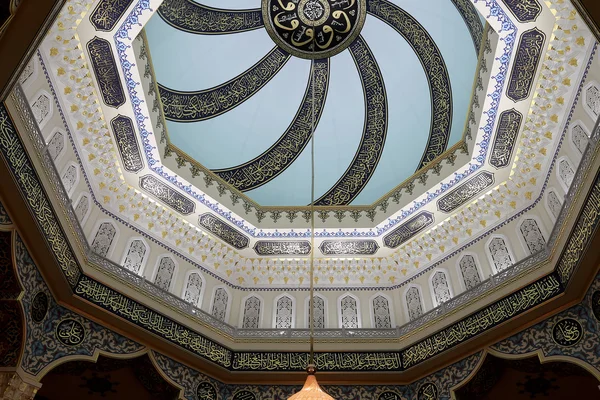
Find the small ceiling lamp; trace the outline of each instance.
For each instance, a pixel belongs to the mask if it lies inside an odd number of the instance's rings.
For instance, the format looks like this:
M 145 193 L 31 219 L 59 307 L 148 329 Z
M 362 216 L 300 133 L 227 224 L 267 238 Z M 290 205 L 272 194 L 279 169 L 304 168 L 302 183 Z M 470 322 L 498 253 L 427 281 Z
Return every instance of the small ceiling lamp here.
M 311 130 L 310 134 L 311 146 L 311 201 L 310 205 L 311 225 L 311 239 L 310 258 L 309 279 L 310 285 L 309 308 L 309 327 L 310 331 L 309 338 L 310 347 L 309 358 L 309 363 L 307 369 L 308 376 L 302 389 L 297 393 L 288 398 L 288 400 L 336 400 L 320 388 L 315 375 L 316 371 L 316 367 L 314 361 L 314 235 L 315 227 L 314 218 L 315 176 L 314 143 L 315 121 L 315 111 L 314 106 L 315 102 L 314 93 L 314 61 L 311 61 L 311 70 L 312 99 L 311 110 Z M 313 51 L 315 51 L 314 37 L 313 39 Z

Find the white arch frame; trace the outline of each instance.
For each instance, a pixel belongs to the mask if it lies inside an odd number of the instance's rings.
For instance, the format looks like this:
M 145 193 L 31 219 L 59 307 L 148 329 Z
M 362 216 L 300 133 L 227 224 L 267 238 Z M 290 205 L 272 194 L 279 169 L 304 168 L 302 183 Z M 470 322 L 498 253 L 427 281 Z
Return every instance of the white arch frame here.
M 557 218 L 554 215 L 548 204 L 548 197 L 550 192 L 554 192 L 557 196 L 558 198 L 562 200 L 561 207 L 564 205 L 564 194 L 563 192 L 558 190 L 556 187 L 552 186 L 547 188 L 544 195 L 544 199 L 543 203 L 546 210 L 550 219 L 555 222 Z
M 439 267 L 431 271 L 428 278 L 428 282 L 430 291 L 430 294 L 434 308 L 442 305 L 437 300 L 435 294 L 433 286 L 433 279 L 434 275 L 438 272 L 443 272 L 445 275 L 448 284 L 448 288 L 450 293 L 450 299 L 454 298 L 454 290 L 453 290 L 449 272 L 446 268 Z
M 407 303 L 406 300 L 406 295 L 409 289 L 414 287 L 418 290 L 421 302 L 421 306 L 423 311 L 423 315 L 428 311 L 425 305 L 423 291 L 421 285 L 413 283 L 409 283 L 402 293 L 401 303 L 402 303 L 406 319 L 409 323 L 411 321 Z
M 221 288 L 224 289 L 228 296 L 225 313 L 225 317 L 223 321 L 223 322 L 228 323 L 229 323 L 231 305 L 232 303 L 232 294 L 229 288 L 225 285 L 218 285 L 213 288 L 210 301 L 209 308 L 207 312 L 212 316 L 212 311 L 214 304 L 215 297 L 217 289 Z
M 247 300 L 251 297 L 257 297 L 260 301 L 260 307 L 259 324 L 258 329 L 263 328 L 264 315 L 264 311 L 265 303 L 264 298 L 255 292 L 250 293 L 241 300 L 241 304 L 238 327 L 243 328 L 243 322 L 245 314 L 245 304 Z
M 138 275 L 143 277 L 146 266 L 150 253 L 150 247 L 144 238 L 140 236 L 136 236 L 128 239 L 122 255 L 121 260 L 119 265 L 123 267 L 128 253 L 131 245 L 134 240 L 138 240 L 142 242 L 146 249 L 146 251 L 142 259 L 142 261 Z
M 356 304 L 357 319 L 358 329 L 362 328 L 362 322 L 361 307 L 359 298 L 350 292 L 346 292 L 339 296 L 336 302 L 337 310 L 338 322 L 338 326 L 341 330 L 342 326 L 342 316 L 341 303 L 342 299 L 348 296 L 352 297 L 355 300 Z M 357 329 L 355 328 L 343 328 L 346 329 Z
M 318 297 L 323 300 L 324 310 L 324 327 L 327 328 L 329 327 L 328 322 L 328 312 L 329 310 L 328 305 L 328 301 L 327 297 L 315 292 L 313 297 Z M 306 328 L 309 328 L 309 313 L 310 295 L 305 298 L 304 302 L 305 316 L 304 320 Z
M 90 192 L 82 191 L 78 196 L 76 201 L 72 203 L 72 207 L 74 212 L 79 202 L 84 195 L 87 197 L 88 209 L 81 221 L 79 221 L 81 227 L 83 228 L 88 218 L 91 213 L 91 208 L 92 204 L 91 200 L 91 196 Z
M 595 86 L 597 87 L 600 92 L 600 84 L 595 80 L 590 80 L 586 85 L 582 93 L 583 97 L 583 107 L 588 115 L 591 119 L 594 124 L 600 117 L 600 115 L 595 115 L 593 111 L 587 104 L 587 92 L 590 87 Z
M 109 247 L 109 249 L 104 258 L 111 259 L 119 237 L 120 231 L 118 226 L 113 219 L 106 219 L 97 220 L 93 230 L 92 231 L 93 233 L 90 238 L 89 243 L 90 249 L 93 242 L 102 224 L 107 222 L 111 224 L 115 229 L 115 235 Z
M 538 227 L 547 245 L 549 238 L 549 236 L 543 223 L 537 215 L 531 214 L 525 214 L 519 218 L 516 227 L 516 233 L 519 241 L 522 247 L 527 255 L 531 255 L 529 248 L 523 237 L 520 229 L 523 222 L 528 219 L 532 219 L 535 220 Z
M 32 64 L 33 66 L 33 71 L 32 75 L 28 77 L 25 81 L 21 82 L 21 76 L 22 74 L 19 76 L 18 81 L 22 88 L 24 89 L 30 86 L 32 82 L 36 80 L 39 73 L 39 68 L 40 68 L 38 59 L 36 53 L 32 56 L 30 60 L 27 64 Z
M 70 199 L 73 195 L 80 182 L 81 173 L 80 168 L 78 164 L 72 161 L 69 161 L 63 168 L 59 176 L 60 177 L 60 181 L 64 189 L 63 175 L 65 174 L 69 167 L 74 166 L 75 168 L 76 173 L 75 182 L 70 190 L 67 190 L 67 194 Z
M 576 125 L 578 125 L 582 128 L 588 139 L 588 143 L 591 136 L 591 133 L 584 122 L 578 119 L 578 120 L 573 121 L 570 123 L 569 130 L 569 142 L 571 147 L 574 152 L 574 154 L 579 155 L 577 156 L 582 157 L 583 155 L 580 151 L 576 146 L 573 140 L 573 130 Z
M 512 249 L 512 245 L 508 239 L 505 234 L 493 234 L 485 243 L 485 247 L 484 251 L 488 259 L 489 264 L 493 272 L 493 276 L 499 273 L 497 269 L 490 251 L 489 246 L 493 239 L 497 238 L 501 238 L 503 240 L 509 254 L 513 262 L 513 266 L 516 264 L 517 260 Z
M 31 109 L 35 103 L 41 95 L 45 95 L 49 100 L 49 111 L 45 118 L 38 124 L 38 126 L 43 137 L 47 136 L 42 133 L 43 129 L 49 120 L 53 117 L 54 113 L 54 97 L 44 89 L 40 89 L 35 95 L 28 99 L 28 104 Z
M 180 298 L 184 299 L 185 292 L 187 288 L 187 284 L 191 275 L 194 274 L 199 274 L 202 284 L 197 304 L 193 304 L 196 308 L 200 309 L 203 303 L 203 298 L 205 293 L 206 285 L 206 281 L 203 275 L 199 269 L 192 269 L 187 271 L 184 278 Z
M 60 127 L 54 127 L 50 133 L 47 138 L 44 138 L 44 141 L 46 148 L 48 147 L 50 142 L 55 135 L 60 132 L 62 135 L 63 146 L 63 150 L 57 155 L 56 159 L 53 159 L 52 162 L 56 165 L 58 160 L 61 158 L 66 151 L 66 134 L 65 130 Z
M 292 320 L 291 327 L 292 329 L 296 327 L 297 311 L 296 313 L 297 303 L 296 298 L 292 295 L 286 292 L 285 292 L 274 298 L 272 311 L 272 328 L 277 329 L 286 329 L 284 328 L 276 328 L 277 306 L 277 301 L 283 297 L 287 297 L 291 299 L 292 303 Z
M 373 300 L 377 297 L 381 296 L 387 299 L 390 318 L 391 327 L 392 329 L 396 328 L 395 316 L 393 310 L 393 301 L 392 297 L 380 291 L 376 293 L 369 298 L 369 306 L 371 323 L 371 327 L 375 330 L 375 318 L 373 304 Z
M 561 186 L 565 194 L 569 194 L 570 187 L 566 185 L 566 183 L 561 179 L 560 174 L 560 162 L 563 160 L 567 161 L 567 162 L 573 170 L 574 172 L 574 177 L 577 172 L 577 167 L 571 160 L 567 155 L 562 155 L 564 156 L 559 157 L 556 162 L 555 174 L 560 186 Z
M 455 266 L 457 271 L 459 284 L 463 292 L 467 290 L 460 267 L 460 262 L 464 256 L 471 256 L 475 259 L 476 268 L 479 273 L 482 282 L 487 279 L 483 271 L 481 262 L 476 252 L 465 251 L 458 254 Z
M 151 282 L 154 283 L 158 270 L 161 260 L 166 257 L 171 259 L 174 263 L 175 266 L 172 278 L 169 287 L 168 291 L 172 293 L 174 288 L 177 277 L 179 270 L 179 264 L 176 259 L 169 253 L 162 253 L 157 257 L 154 268 L 151 278 Z

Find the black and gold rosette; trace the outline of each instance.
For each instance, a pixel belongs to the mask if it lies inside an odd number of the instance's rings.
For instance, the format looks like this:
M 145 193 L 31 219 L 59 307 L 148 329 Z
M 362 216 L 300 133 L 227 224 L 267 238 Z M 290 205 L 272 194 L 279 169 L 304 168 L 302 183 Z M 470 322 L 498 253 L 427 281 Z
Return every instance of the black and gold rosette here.
M 330 57 L 339 53 L 348 47 L 358 36 L 364 24 L 366 13 L 366 0 L 262 0 L 262 11 L 266 29 L 270 36 L 281 48 L 298 57 L 308 59 L 320 59 Z

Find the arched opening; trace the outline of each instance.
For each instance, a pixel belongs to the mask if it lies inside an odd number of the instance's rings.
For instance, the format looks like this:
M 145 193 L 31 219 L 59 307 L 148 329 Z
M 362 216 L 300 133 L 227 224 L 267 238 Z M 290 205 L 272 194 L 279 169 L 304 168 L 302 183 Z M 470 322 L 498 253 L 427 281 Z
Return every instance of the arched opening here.
M 567 400 L 575 398 L 587 399 L 598 398 L 600 394 L 598 386 L 599 382 L 592 374 L 582 367 L 565 361 L 557 362 L 557 361 L 541 363 L 537 356 L 518 360 L 504 359 L 488 354 L 476 374 L 464 385 L 455 391 L 455 400 L 528 400 L 538 398 L 548 400 Z
M 42 385 L 35 398 L 37 400 L 72 400 L 86 399 L 123 400 L 127 399 L 146 400 L 175 400 L 179 398 L 179 390 L 166 381 L 157 371 L 147 355 L 131 359 L 116 359 L 100 356 L 96 362 L 84 361 L 71 361 L 60 365 L 45 375 L 41 381 Z

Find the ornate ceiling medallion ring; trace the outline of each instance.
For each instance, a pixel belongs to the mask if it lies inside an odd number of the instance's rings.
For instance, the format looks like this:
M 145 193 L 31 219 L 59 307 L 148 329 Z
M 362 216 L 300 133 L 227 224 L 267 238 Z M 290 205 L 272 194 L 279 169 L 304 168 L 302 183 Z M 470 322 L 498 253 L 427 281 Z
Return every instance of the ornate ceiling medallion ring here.
M 262 0 L 262 11 L 267 31 L 278 46 L 295 56 L 307 59 L 321 59 L 333 56 L 346 49 L 358 36 L 364 24 L 366 13 L 366 0 Z

